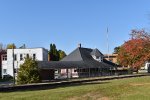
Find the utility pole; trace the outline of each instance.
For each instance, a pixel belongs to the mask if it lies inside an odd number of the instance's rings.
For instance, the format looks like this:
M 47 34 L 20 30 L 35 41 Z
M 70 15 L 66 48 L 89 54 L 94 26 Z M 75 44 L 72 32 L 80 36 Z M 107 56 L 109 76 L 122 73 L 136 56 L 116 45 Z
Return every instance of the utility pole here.
M 15 73 L 14 60 L 14 45 L 13 43 L 12 50 L 12 55 L 13 61 L 12 59 L 13 63 L 13 83 L 15 86 Z
M 107 53 L 108 58 L 108 62 L 110 60 L 109 57 L 109 46 L 108 33 L 108 26 L 107 28 L 107 33 L 106 31 L 107 39 L 107 45 L 108 53 L 107 51 L 108 55 Z

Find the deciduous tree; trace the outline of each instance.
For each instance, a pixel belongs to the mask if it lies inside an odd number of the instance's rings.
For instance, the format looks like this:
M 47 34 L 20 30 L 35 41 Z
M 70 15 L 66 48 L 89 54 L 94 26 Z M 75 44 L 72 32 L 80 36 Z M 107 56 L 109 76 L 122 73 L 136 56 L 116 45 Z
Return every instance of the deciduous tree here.
M 14 48 L 15 49 L 16 48 L 15 44 L 11 43 L 13 44 L 7 44 L 7 49 L 11 49 Z
M 144 65 L 145 61 L 150 61 L 150 35 L 144 30 L 132 30 L 132 33 L 130 34 L 131 36 L 132 37 L 121 46 L 119 51 L 118 54 L 119 54 L 118 56 L 118 60 L 121 65 L 128 66 L 128 65 L 132 67 L 137 69 L 137 70 Z
M 120 46 L 114 48 L 114 53 L 117 54 L 118 54 L 119 50 L 120 50 Z
M 66 53 L 64 51 L 60 50 L 59 51 L 59 60 L 63 59 L 66 55 Z

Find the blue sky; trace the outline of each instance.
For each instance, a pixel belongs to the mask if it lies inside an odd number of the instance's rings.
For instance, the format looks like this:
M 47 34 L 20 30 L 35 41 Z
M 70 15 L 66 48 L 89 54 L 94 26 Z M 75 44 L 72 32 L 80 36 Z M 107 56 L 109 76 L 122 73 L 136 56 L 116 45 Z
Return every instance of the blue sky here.
M 113 51 L 114 47 L 121 45 L 125 41 L 129 39 L 129 35 L 132 29 L 140 29 L 144 28 L 149 30 L 150 22 L 150 0 L 0 0 L 0 42 L 4 44 L 15 43 L 18 47 L 25 43 L 28 48 L 35 47 L 44 47 L 49 49 L 49 43 L 55 43 L 58 49 L 61 49 L 69 53 L 76 48 L 78 43 L 81 43 L 83 47 L 93 48 L 97 48 L 103 53 L 107 53 L 106 32 L 107 26 L 109 29 L 109 37 L 110 53 L 114 52 Z

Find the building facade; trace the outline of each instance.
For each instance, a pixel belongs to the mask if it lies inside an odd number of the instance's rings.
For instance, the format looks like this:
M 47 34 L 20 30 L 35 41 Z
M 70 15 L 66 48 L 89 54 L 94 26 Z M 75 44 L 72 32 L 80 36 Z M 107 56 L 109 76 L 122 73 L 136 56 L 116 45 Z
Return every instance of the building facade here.
M 7 54 L 2 55 L 2 77 L 9 75 L 9 76 L 13 76 L 13 62 L 14 64 L 15 76 L 17 73 L 17 71 L 21 64 L 23 64 L 26 57 L 30 57 L 38 61 L 48 61 L 48 50 L 47 50 L 43 48 L 30 48 L 25 49 L 7 49 Z M 13 58 L 13 54 L 14 56 L 14 61 Z
M 112 63 L 118 64 L 117 58 L 118 54 L 104 54 L 104 58 L 109 61 L 114 62 Z
M 1 76 L 2 64 L 2 55 L 6 54 L 6 50 L 4 50 L 0 49 L 0 78 Z
M 52 61 L 48 62 L 38 61 L 38 65 L 41 70 L 42 70 L 44 74 L 43 78 L 43 80 L 45 76 L 45 80 L 56 79 L 74 78 L 89 77 L 103 76 L 114 75 L 115 73 L 116 68 L 116 64 L 115 64 L 111 62 L 106 60 L 103 55 L 98 49 L 84 48 L 80 45 L 68 55 L 65 57 L 60 61 Z M 53 72 L 53 76 L 52 74 Z

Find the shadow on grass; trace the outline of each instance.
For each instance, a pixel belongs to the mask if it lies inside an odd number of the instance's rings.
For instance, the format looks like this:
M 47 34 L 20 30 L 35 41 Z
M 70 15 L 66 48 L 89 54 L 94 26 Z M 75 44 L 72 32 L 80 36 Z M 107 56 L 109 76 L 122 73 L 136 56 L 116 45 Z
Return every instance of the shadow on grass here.
M 91 85 L 102 84 L 106 84 L 111 82 L 79 82 L 77 83 L 61 83 L 51 84 L 37 85 L 28 87 L 26 86 L 19 88 L 15 88 L 11 87 L 13 88 L 8 88 L 8 90 L 1 91 L 1 93 L 16 92 L 14 91 L 21 92 L 33 91 L 44 90 L 53 89 L 60 88 L 71 87 L 80 86 L 85 85 L 83 86 L 87 85 Z

